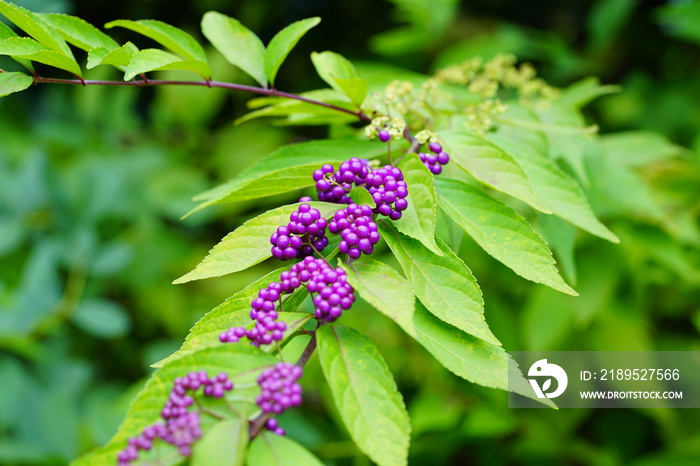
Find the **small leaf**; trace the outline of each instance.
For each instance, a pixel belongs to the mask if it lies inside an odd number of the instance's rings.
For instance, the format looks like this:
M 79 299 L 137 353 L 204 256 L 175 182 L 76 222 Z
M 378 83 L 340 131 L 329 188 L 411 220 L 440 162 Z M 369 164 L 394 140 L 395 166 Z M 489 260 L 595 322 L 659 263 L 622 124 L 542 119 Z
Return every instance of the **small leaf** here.
M 253 219 L 246 222 L 237 229 L 230 233 L 217 244 L 194 270 L 173 282 L 177 284 L 200 279 L 220 276 L 244 270 L 266 259 L 271 257 L 269 238 L 280 225 L 288 223 L 290 214 L 299 207 L 300 203 L 280 207 L 266 212 Z M 311 207 L 320 210 L 322 216 L 327 217 L 339 209 L 339 205 L 322 202 L 308 202 Z
M 398 260 L 412 285 L 416 296 L 432 313 L 444 321 L 468 333 L 493 344 L 501 344 L 491 332 L 483 316 L 483 300 L 480 288 L 468 267 L 438 238 L 438 246 L 444 255 L 438 257 L 419 242 L 398 232 L 387 222 L 381 222 L 380 227 L 383 237 Z
M 340 263 L 341 267 L 347 272 L 348 281 L 364 300 L 395 321 L 401 321 L 405 324 L 409 324 L 412 320 L 415 306 L 415 298 L 412 285 L 394 269 L 388 265 L 372 259 L 363 258 L 354 262 L 350 265 Z
M 357 105 L 361 105 L 367 92 L 367 82 L 360 78 L 359 79 L 352 63 L 339 54 L 329 51 L 325 51 L 320 53 L 314 52 L 310 55 L 317 72 L 322 79 L 334 89 L 345 94 Z
M 13 37 L 20 37 L 4 23 L 0 20 L 0 41 L 6 39 Z M 33 73 L 34 69 L 32 64 L 29 60 L 13 57 L 12 58 Z
M 440 248 L 435 244 L 435 226 L 437 206 L 437 199 L 434 186 L 433 176 L 421 161 L 416 154 L 411 153 L 406 156 L 398 166 L 402 171 L 408 187 L 408 208 L 403 213 L 403 217 L 394 223 L 399 231 L 420 241 L 435 254 L 442 255 Z
M 349 327 L 334 325 L 320 327 L 317 333 L 319 357 L 325 378 L 329 385 L 336 406 L 346 427 L 356 445 L 380 466 L 405 465 L 407 461 L 410 432 L 410 421 L 402 397 L 386 364 L 373 342 L 358 331 Z
M 521 216 L 504 204 L 490 197 L 474 187 L 459 181 L 439 178 L 436 183 L 440 205 L 447 215 L 479 244 L 485 251 L 524 278 L 547 285 L 559 291 L 576 296 L 578 294 L 566 284 L 557 271 L 551 252 L 544 241 Z
M 458 132 L 453 130 L 440 133 L 452 160 L 479 181 L 495 189 L 519 199 L 540 211 L 546 213 L 552 213 L 550 209 L 537 197 L 524 170 L 512 156 L 494 144 L 480 137 L 463 132 Z
M 57 30 L 62 37 L 71 44 L 81 49 L 89 52 L 93 49 L 100 47 L 110 51 L 119 47 L 118 43 L 91 24 L 80 18 L 63 14 L 55 13 L 39 14 L 44 21 Z
M 142 20 L 138 21 L 124 20 L 116 20 L 106 24 L 105 28 L 122 27 L 131 30 L 150 38 L 179 55 L 187 59 L 188 68 L 175 68 L 178 69 L 185 69 L 196 72 L 206 79 L 210 78 L 211 72 L 207 60 L 206 54 L 201 46 L 191 35 L 180 29 L 163 22 L 155 20 Z
M 7 2 L 3 0 L 0 0 L 0 13 L 38 42 L 47 48 L 55 51 L 58 55 L 62 55 L 74 61 L 73 55 L 70 49 L 66 43 L 56 31 L 48 25 L 36 14 L 26 9 Z
M 289 25 L 277 33 L 271 40 L 268 45 L 265 55 L 264 64 L 265 72 L 270 83 L 273 84 L 277 73 L 281 65 L 294 47 L 303 36 L 312 28 L 319 24 L 321 19 L 317 17 L 313 17 L 295 22 Z
M 248 431 L 248 421 L 237 416 L 233 418 L 223 420 L 215 424 L 207 430 L 203 437 L 194 444 L 191 462 L 191 466 L 205 466 L 209 465 L 226 466 L 243 466 L 245 458 L 245 453 L 249 438 Z
M 87 68 L 90 69 L 100 65 L 112 65 L 125 72 L 134 55 L 139 52 L 138 48 L 129 41 L 122 46 L 111 51 L 103 47 L 99 47 L 91 50 L 88 54 Z
M 203 67 L 203 63 L 199 61 L 183 59 L 177 56 L 158 49 L 145 49 L 134 54 L 126 70 L 124 81 L 127 81 L 139 74 L 156 70 L 180 70 L 191 71 L 205 78 L 209 74 L 208 65 Z
M 358 77 L 353 78 L 348 78 L 344 79 L 336 78 L 334 80 L 337 85 L 343 93 L 349 97 L 358 107 L 361 106 L 365 99 L 368 89 L 368 85 L 367 81 Z
M 0 74 L 0 96 L 5 96 L 12 93 L 21 91 L 30 87 L 33 83 L 33 78 L 23 73 L 17 72 L 4 72 Z
M 623 87 L 616 85 L 601 85 L 597 77 L 588 77 L 571 85 L 565 89 L 559 97 L 557 101 L 576 108 L 580 108 L 599 97 L 615 93 L 620 93 Z
M 350 197 L 355 204 L 360 205 L 366 204 L 373 208 L 377 206 L 368 190 L 362 186 L 357 186 L 350 191 Z
M 264 87 L 267 87 L 267 80 L 264 63 L 265 55 L 265 47 L 256 35 L 237 20 L 216 12 L 210 11 L 203 16 L 201 27 L 205 36 L 230 63 L 238 67 L 257 81 Z
M 80 77 L 82 73 L 79 65 L 73 58 L 51 49 L 30 38 L 24 37 L 12 37 L 7 39 L 0 41 L 0 55 L 7 55 L 26 59 L 68 71 Z
M 307 450 L 296 442 L 284 436 L 277 435 L 267 432 L 262 432 L 252 441 L 247 457 L 246 464 L 250 466 L 288 466 L 292 460 L 295 466 L 323 466 L 323 463 Z

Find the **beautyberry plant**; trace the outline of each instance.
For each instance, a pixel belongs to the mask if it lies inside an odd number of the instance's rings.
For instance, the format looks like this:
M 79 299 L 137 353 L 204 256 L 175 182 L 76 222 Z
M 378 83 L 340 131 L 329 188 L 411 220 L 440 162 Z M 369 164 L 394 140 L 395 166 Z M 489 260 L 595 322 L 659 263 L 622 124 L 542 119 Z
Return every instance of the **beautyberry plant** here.
M 133 42 L 122 44 L 79 18 L 57 14 L 38 14 L 1 0 L 0 11 L 17 29 L 0 25 L 0 51 L 28 70 L 0 72 L 0 96 L 47 83 L 86 86 L 197 86 L 259 94 L 245 120 L 269 116 L 283 119 L 285 124 L 328 124 L 338 137 L 283 146 L 224 185 L 200 195 L 194 211 L 222 203 L 231 203 L 287 193 L 297 199 L 301 190 L 315 187 L 315 194 L 259 214 L 226 236 L 192 271 L 174 281 L 178 284 L 240 272 L 270 258 L 281 265 L 201 318 L 177 352 L 154 365 L 157 369 L 132 403 L 116 436 L 105 446 L 75 461 L 75 465 L 208 463 L 224 456 L 230 464 L 258 464 L 265 455 L 292 445 L 276 416 L 291 408 L 302 409 L 303 369 L 316 352 L 342 422 L 359 449 L 380 466 L 407 464 L 411 424 L 402 397 L 379 349 L 361 330 L 338 323 L 359 299 L 387 316 L 454 374 L 476 384 L 537 398 L 483 318 L 484 302 L 476 279 L 459 253 L 460 242 L 449 232 L 460 229 L 491 256 L 527 280 L 576 296 L 558 272 L 548 244 L 532 225 L 552 216 L 614 243 L 618 238 L 596 218 L 578 181 L 556 161 L 573 157 L 557 140 L 558 134 L 595 140 L 594 129 L 584 125 L 579 106 L 602 91 L 592 82 L 560 91 L 545 84 L 528 64 L 518 65 L 514 56 L 500 55 L 486 62 L 476 59 L 439 70 L 433 75 L 388 76 L 354 64 L 332 51 L 313 53 L 310 61 L 329 88 L 294 95 L 275 88 L 276 74 L 296 43 L 321 20 L 317 17 L 298 21 L 281 30 L 267 45 L 236 19 L 212 11 L 203 15 L 201 32 L 230 63 L 249 75 L 259 86 L 215 81 L 202 45 L 188 33 L 156 20 L 116 20 L 105 26 L 129 29 L 158 43 L 162 48 L 139 49 Z M 124 79 L 90 80 L 87 73 L 94 67 L 113 67 Z M 151 74 L 160 70 L 189 71 L 193 80 L 177 81 L 155 79 Z M 88 53 L 85 68 L 74 58 L 72 46 Z M 403 274 L 383 260 L 391 255 Z M 56 76 L 42 75 L 55 67 Z

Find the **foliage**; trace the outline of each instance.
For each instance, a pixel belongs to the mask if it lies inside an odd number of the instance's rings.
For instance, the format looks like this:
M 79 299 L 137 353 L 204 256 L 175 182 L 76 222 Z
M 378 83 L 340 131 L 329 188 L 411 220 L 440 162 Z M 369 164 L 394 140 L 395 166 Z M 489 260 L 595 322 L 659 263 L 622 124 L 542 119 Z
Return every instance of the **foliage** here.
M 287 125 L 331 125 L 331 139 L 285 146 L 241 172 L 229 182 L 198 195 L 199 209 L 223 203 L 247 203 L 274 195 L 265 214 L 253 203 L 254 219 L 239 223 L 182 282 L 243 271 L 269 257 L 267 237 L 298 205 L 277 206 L 280 195 L 287 203 L 313 183 L 310 173 L 324 162 L 338 162 L 354 156 L 390 161 L 419 148 L 421 129 L 443 142 L 453 161 L 440 176 L 433 176 L 415 156 L 407 155 L 399 162 L 409 186 L 410 207 L 402 221 L 379 223 L 387 247 L 379 258 L 340 262 L 361 299 L 398 324 L 405 336 L 392 327 L 386 339 L 367 322 L 388 326 L 380 317 L 356 318 L 371 311 L 362 307 L 345 313 L 343 325 L 323 325 L 316 333 L 321 364 L 338 417 L 359 449 L 379 464 L 404 464 L 409 453 L 407 403 L 415 437 L 456 423 L 455 419 L 434 420 L 430 414 L 435 392 L 454 395 L 460 390 L 452 378 L 445 389 L 424 388 L 404 403 L 388 368 L 397 368 L 401 380 L 409 362 L 391 356 L 393 343 L 414 339 L 451 372 L 475 384 L 505 389 L 508 357 L 503 348 L 556 349 L 580 327 L 592 326 L 594 336 L 582 346 L 607 350 L 624 324 L 620 349 L 651 349 L 653 344 L 644 323 L 622 310 L 631 307 L 654 313 L 660 298 L 650 296 L 658 287 L 681 278 L 684 287 L 697 283 L 698 226 L 691 208 L 694 194 L 677 183 L 698 181 L 696 156 L 654 133 L 634 132 L 598 136 L 585 123 L 580 106 L 610 90 L 589 79 L 569 87 L 556 96 L 547 89 L 533 101 L 522 85 L 509 87 L 507 73 L 530 73 L 505 59 L 467 64 L 467 81 L 446 78 L 446 74 L 389 76 L 374 65 L 354 64 L 332 51 L 313 54 L 310 60 L 329 88 L 302 93 L 303 101 L 265 86 L 274 81 L 281 63 L 301 36 L 318 22 L 315 18 L 295 23 L 275 36 L 267 46 L 237 20 L 218 13 L 207 13 L 202 21 L 203 33 L 226 59 L 264 86 L 253 90 L 267 96 L 251 101 L 254 116 L 274 116 Z M 191 35 L 162 22 L 117 20 L 109 25 L 124 27 L 151 38 L 168 50 L 121 45 L 77 18 L 49 15 L 39 16 L 2 1 L 2 13 L 32 38 L 5 38 L 1 51 L 27 66 L 28 60 L 74 73 L 79 84 L 86 76 L 65 42 L 88 52 L 87 64 L 113 66 L 133 85 L 168 84 L 138 75 L 158 70 L 181 70 L 202 76 L 198 84 L 227 85 L 209 80 L 220 69 Z M 129 259 L 109 250 L 100 263 L 101 242 L 112 238 L 92 232 L 75 240 L 77 246 L 100 244 L 81 254 L 53 239 L 39 238 L 28 261 L 27 274 L 18 289 L 29 296 L 2 315 L 12 333 L 40 338 L 56 321 L 67 316 L 79 327 L 98 337 L 116 338 L 128 332 L 124 308 L 104 301 L 80 300 L 83 293 L 68 286 L 62 299 L 56 271 L 65 263 L 81 289 L 88 276 L 113 276 L 128 267 Z M 246 365 L 258 368 L 272 356 L 242 343 L 221 346 L 215 336 L 232 326 L 245 324 L 252 295 L 279 276 L 279 270 L 255 282 L 204 317 L 192 330 L 181 350 L 164 361 L 132 405 L 119 432 L 107 446 L 75 462 L 103 464 L 148 422 L 155 418 L 178 371 L 214 365 L 235 376 Z M 407 141 L 391 141 L 389 154 L 381 143 L 367 140 L 350 124 L 376 111 L 402 116 L 408 124 Z M 295 360 L 315 327 L 299 330 L 311 318 L 310 307 L 298 298 L 282 320 L 295 323 L 279 348 L 264 349 L 273 355 Z M 313 465 L 317 461 L 296 442 L 264 433 L 251 441 L 248 462 L 274 461 L 278 451 L 293 451 Z M 503 413 L 490 405 L 464 419 L 461 429 L 467 432 L 477 426 L 495 439 L 516 429 L 511 414 L 489 434 L 483 427 Z M 222 454 L 213 438 L 238 430 L 236 415 L 213 426 L 192 461 L 203 462 Z M 2 74 L 2 94 L 17 92 L 52 79 L 16 72 Z M 102 206 L 107 215 L 78 207 L 72 215 L 87 216 L 86 229 L 100 228 L 100 215 L 129 218 L 136 206 Z M 25 176 L 7 176 L 7 184 L 30 186 L 41 173 L 41 156 L 26 159 Z M 123 183 L 137 184 L 147 162 L 128 159 Z M 623 279 L 639 292 L 613 299 L 613 287 Z M 169 165 L 161 147 L 154 149 L 152 171 Z M 623 265 L 602 272 L 591 257 L 608 258 Z M 29 214 L 53 196 L 47 195 L 31 204 L 34 194 L 24 196 Z M 89 168 L 112 180 L 111 164 L 106 161 Z M 136 414 L 145 398 L 155 397 L 145 421 Z M 99 198 L 74 193 L 72 202 L 99 203 Z M 387 429 L 395 431 L 388 446 L 374 443 Z M 575 227 L 612 242 L 623 241 L 614 247 L 577 232 Z M 653 274 L 626 275 L 623 268 L 647 267 Z M 686 314 L 689 301 L 680 300 L 666 305 Z M 49 290 L 40 301 L 28 301 L 36 287 Z M 10 251 L 23 241 L 17 226 L 8 247 Z M 178 238 L 178 248 L 190 258 L 188 238 Z M 232 462 L 241 461 L 246 447 L 230 451 Z M 154 260 L 149 253 L 131 268 L 138 270 Z M 168 187 L 160 202 L 167 203 L 179 187 Z M 581 421 L 572 419 L 560 435 L 565 437 Z M 575 244 L 587 252 L 577 268 Z M 528 286 L 507 269 L 544 286 Z M 338 206 L 316 204 L 329 217 Z M 550 245 L 564 272 L 565 281 L 555 266 Z M 230 352 L 238 356 L 211 360 L 214 354 Z M 580 454 L 593 462 L 600 458 L 590 451 Z M 511 321 L 522 322 L 522 330 L 515 334 Z M 13 352 L 23 347 L 4 337 Z M 34 461 L 15 454 L 11 462 Z M 681 340 L 675 348 L 685 348 L 692 340 Z M 10 361 L 7 371 L 23 372 Z M 391 119 L 371 125 L 397 125 Z M 483 297 L 477 279 L 490 293 Z M 180 201 L 170 214 L 182 213 Z M 70 147 L 87 150 L 79 141 Z M 175 327 L 168 316 L 162 325 Z M 164 307 L 154 299 L 148 306 Z M 81 180 L 81 168 L 72 179 Z

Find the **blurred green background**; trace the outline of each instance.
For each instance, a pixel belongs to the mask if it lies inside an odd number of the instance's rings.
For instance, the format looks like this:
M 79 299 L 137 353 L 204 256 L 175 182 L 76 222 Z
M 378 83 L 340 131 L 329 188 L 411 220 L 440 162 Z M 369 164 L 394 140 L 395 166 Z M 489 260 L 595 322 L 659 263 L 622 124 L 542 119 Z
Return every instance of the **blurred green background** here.
M 180 221 L 193 204 L 189 197 L 226 180 L 284 143 L 326 136 L 327 128 L 275 126 L 261 120 L 234 126 L 250 96 L 215 90 L 175 88 L 132 89 L 43 86 L 0 100 L 0 465 L 59 465 L 104 442 L 114 433 L 128 403 L 152 370 L 148 366 L 178 348 L 191 325 L 204 313 L 275 266 L 269 263 L 233 276 L 176 286 L 169 283 L 192 268 L 223 235 L 263 209 L 299 199 L 297 195 L 211 208 Z M 542 219 L 537 223 L 551 242 L 565 275 L 582 296 L 575 299 L 521 279 L 466 240 L 452 236 L 484 290 L 487 320 L 507 350 L 700 350 L 700 1 L 643 1 L 623 0 L 522 2 L 511 0 L 457 2 L 452 0 L 336 1 L 201 1 L 129 0 L 108 3 L 83 0 L 22 0 L 15 2 L 34 11 L 68 11 L 99 26 L 112 19 L 160 19 L 198 34 L 201 15 L 211 9 L 236 17 L 267 41 L 282 27 L 304 17 L 321 16 L 324 21 L 304 38 L 281 69 L 278 88 L 298 92 L 323 87 L 308 58 L 310 52 L 331 49 L 357 61 L 381 61 L 423 73 L 472 56 L 509 52 L 535 64 L 548 82 L 564 87 L 592 74 L 607 84 L 622 84 L 623 92 L 601 98 L 587 107 L 588 122 L 599 124 L 604 145 L 627 155 L 610 161 L 584 152 L 579 167 L 563 167 L 579 176 L 597 213 L 623 241 L 617 246 Z M 700 465 L 700 417 L 695 410 L 508 410 L 505 393 L 479 387 L 452 376 L 387 319 L 360 302 L 343 320 L 364 330 L 379 345 L 404 394 L 414 424 L 410 465 Z M 313 359 L 304 378 L 305 405 L 280 419 L 287 432 L 330 465 L 368 465 L 338 422 L 318 365 Z M 214 75 L 219 80 L 248 81 L 212 52 Z M 113 36 L 122 41 L 132 39 L 128 32 L 115 30 Z

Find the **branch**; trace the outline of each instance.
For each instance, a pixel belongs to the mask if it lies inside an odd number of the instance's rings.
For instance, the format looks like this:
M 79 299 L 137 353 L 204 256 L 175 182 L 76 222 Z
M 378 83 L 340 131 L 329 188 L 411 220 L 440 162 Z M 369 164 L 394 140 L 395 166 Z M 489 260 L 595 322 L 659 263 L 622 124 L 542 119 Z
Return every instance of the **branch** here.
M 47 78 L 35 75 L 33 84 L 43 84 L 47 83 L 76 85 L 87 86 L 93 85 L 102 86 L 117 86 L 138 87 L 168 85 L 181 86 L 192 86 L 221 88 L 245 92 L 267 96 L 288 98 L 331 109 L 340 112 L 352 115 L 363 121 L 369 122 L 372 119 L 360 110 L 356 111 L 308 98 L 296 94 L 279 91 L 278 90 L 232 83 L 216 81 L 190 81 L 168 80 L 158 80 L 142 79 L 127 81 L 93 80 L 68 79 Z

